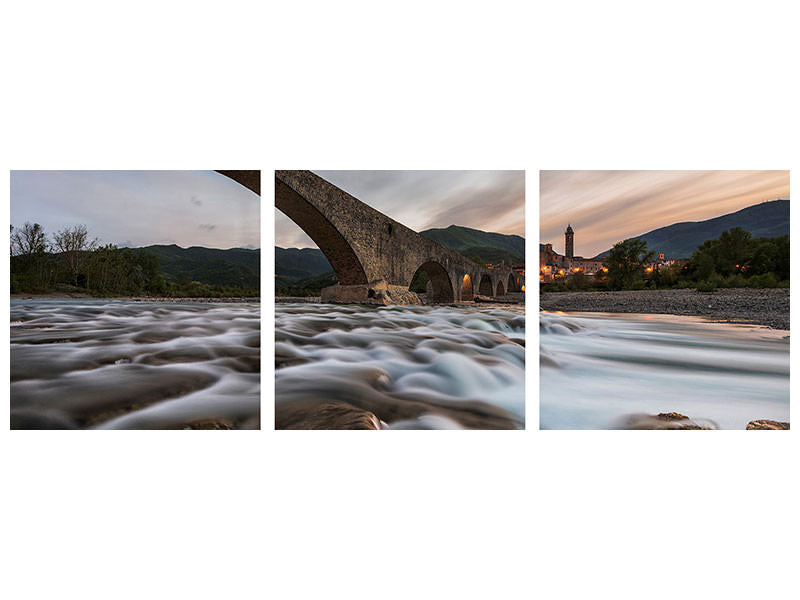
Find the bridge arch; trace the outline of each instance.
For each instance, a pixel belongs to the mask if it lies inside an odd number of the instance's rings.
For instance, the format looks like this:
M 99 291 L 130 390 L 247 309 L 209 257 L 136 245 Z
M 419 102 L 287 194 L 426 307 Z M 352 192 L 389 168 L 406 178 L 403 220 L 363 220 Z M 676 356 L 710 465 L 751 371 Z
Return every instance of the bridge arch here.
M 501 297 L 500 296 L 505 296 L 505 291 L 502 279 L 498 281 L 495 296 Z
M 362 285 L 368 283 L 367 275 L 356 253 L 346 239 L 332 223 L 308 201 L 283 182 L 276 178 L 275 199 L 275 206 L 299 226 L 318 246 L 330 263 L 336 274 L 340 285 Z
M 493 288 L 492 284 L 491 279 L 488 273 L 484 273 L 481 277 L 479 287 L 479 294 L 486 296 L 493 296 Z
M 509 274 L 507 289 L 508 292 L 516 292 L 520 291 L 520 282 L 519 277 L 520 276 L 513 272 Z
M 429 279 L 428 284 L 429 294 L 428 303 L 451 303 L 455 301 L 455 296 L 453 286 L 449 275 L 446 269 L 438 262 L 434 260 L 428 260 L 417 268 L 417 272 L 421 271 L 425 271 Z
M 469 301 L 474 299 L 474 292 L 471 274 L 467 273 L 462 278 L 461 290 L 461 294 L 460 301 Z

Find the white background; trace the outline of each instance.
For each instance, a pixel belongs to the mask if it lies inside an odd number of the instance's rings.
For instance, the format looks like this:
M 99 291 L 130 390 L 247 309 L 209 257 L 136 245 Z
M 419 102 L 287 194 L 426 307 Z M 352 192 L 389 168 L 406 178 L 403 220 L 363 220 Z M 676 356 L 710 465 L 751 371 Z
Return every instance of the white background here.
M 85 2 L 6 2 L 2 11 L 2 173 L 12 169 L 263 169 L 263 287 L 265 299 L 273 296 L 272 169 L 527 169 L 527 263 L 536 264 L 538 169 L 792 169 L 798 155 L 797 16 L 790 2 L 402 2 Z M 528 311 L 528 432 L 406 432 L 376 435 L 341 432 L 272 432 L 272 307 L 263 303 L 263 432 L 9 432 L 4 410 L 1 442 L 2 586 L 6 598 L 350 598 L 797 598 L 797 433 L 538 432 L 536 286 L 531 286 Z M 1 340 L 6 381 L 8 339 Z M 0 277 L 7 298 L 7 261 Z M 796 243 L 792 274 L 798 282 Z

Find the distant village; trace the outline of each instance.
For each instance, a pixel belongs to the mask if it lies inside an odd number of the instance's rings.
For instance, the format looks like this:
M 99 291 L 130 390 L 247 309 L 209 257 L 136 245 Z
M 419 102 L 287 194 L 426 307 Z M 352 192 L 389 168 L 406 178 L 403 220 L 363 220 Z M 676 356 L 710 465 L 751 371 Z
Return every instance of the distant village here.
M 540 282 L 551 282 L 560 279 L 564 279 L 579 273 L 589 276 L 596 276 L 598 272 L 607 273 L 609 268 L 603 259 L 593 258 L 586 258 L 574 255 L 574 231 L 569 223 L 565 231 L 565 255 L 558 254 L 553 248 L 552 243 L 540 244 Z M 656 260 L 645 265 L 645 272 L 651 274 L 654 270 L 688 262 L 688 259 L 676 259 L 666 258 L 664 253 L 657 253 Z

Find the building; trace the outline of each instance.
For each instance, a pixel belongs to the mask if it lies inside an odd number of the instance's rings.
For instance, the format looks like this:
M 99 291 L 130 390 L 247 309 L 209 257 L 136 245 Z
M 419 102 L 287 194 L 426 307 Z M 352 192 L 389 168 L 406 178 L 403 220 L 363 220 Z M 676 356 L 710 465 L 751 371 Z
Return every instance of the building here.
M 540 281 L 550 281 L 578 273 L 593 276 L 599 271 L 607 269 L 602 260 L 574 256 L 574 230 L 569 224 L 565 232 L 565 254 L 561 255 L 554 251 L 551 243 L 540 244 Z
M 551 243 L 540 244 L 540 281 L 547 282 L 579 273 L 589 276 L 593 276 L 599 271 L 608 272 L 607 265 L 604 260 L 594 259 L 589 259 L 579 256 L 574 256 L 574 230 L 569 224 L 565 232 L 565 254 L 561 255 L 554 251 Z M 660 269 L 676 266 L 682 266 L 689 260 L 667 258 L 664 253 L 657 252 L 657 258 L 651 262 L 645 265 L 645 275 L 649 274 Z

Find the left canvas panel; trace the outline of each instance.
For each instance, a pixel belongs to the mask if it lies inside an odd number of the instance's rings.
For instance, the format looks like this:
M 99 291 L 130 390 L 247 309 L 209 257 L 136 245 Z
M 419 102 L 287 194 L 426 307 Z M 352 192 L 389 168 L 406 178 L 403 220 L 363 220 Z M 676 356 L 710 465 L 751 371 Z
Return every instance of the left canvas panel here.
M 14 429 L 260 429 L 260 171 L 11 171 L 10 290 L 10 426 Z

